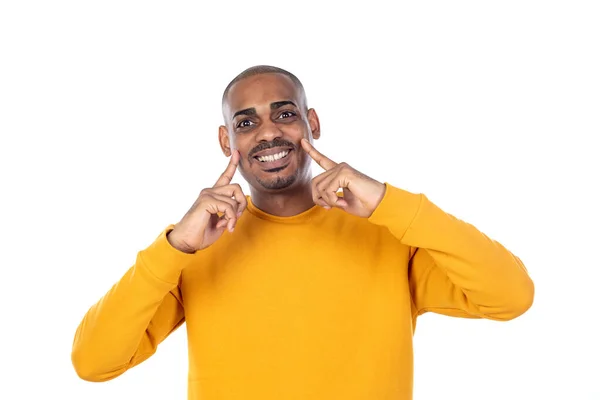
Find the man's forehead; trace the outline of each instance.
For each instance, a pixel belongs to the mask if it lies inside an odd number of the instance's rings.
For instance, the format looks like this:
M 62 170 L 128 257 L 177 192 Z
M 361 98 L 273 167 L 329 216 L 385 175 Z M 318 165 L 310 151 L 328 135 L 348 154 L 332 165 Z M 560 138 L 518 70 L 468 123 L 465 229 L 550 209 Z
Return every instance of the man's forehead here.
M 268 106 L 273 102 L 287 100 L 294 101 L 297 105 L 299 101 L 299 90 L 291 79 L 282 74 L 274 73 L 267 73 L 245 78 L 234 84 L 230 89 L 226 99 L 226 103 L 230 113 L 243 109 L 264 106 Z

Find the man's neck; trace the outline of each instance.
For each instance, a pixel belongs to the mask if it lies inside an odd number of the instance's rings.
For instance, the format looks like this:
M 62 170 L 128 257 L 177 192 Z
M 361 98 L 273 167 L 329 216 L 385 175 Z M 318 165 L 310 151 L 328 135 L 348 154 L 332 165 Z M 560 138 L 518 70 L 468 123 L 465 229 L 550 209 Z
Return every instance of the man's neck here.
M 250 188 L 252 203 L 259 209 L 267 213 L 275 216 L 286 217 L 297 215 L 311 208 L 315 205 L 312 198 L 312 190 L 309 183 L 281 193 L 267 193 Z

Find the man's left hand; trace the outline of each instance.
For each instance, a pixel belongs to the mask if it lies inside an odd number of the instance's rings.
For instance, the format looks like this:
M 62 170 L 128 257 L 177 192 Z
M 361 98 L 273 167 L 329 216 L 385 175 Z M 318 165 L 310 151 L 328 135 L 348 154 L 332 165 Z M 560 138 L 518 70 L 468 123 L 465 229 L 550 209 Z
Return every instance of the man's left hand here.
M 312 192 L 313 200 L 316 204 L 328 209 L 332 207 L 340 208 L 351 214 L 361 217 L 370 217 L 383 198 L 386 189 L 384 184 L 367 176 L 356 170 L 344 162 L 336 163 L 316 150 L 307 140 L 303 139 L 301 143 L 303 148 L 315 162 L 326 171 L 312 179 Z M 337 193 L 340 188 L 343 192 L 343 197 L 339 197 Z

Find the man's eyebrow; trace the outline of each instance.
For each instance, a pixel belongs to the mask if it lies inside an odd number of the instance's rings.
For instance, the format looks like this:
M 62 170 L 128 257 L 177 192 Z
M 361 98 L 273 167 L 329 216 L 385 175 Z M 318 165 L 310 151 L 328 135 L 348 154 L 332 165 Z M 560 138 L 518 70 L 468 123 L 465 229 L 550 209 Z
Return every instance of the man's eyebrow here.
M 292 105 L 297 108 L 297 106 L 294 102 L 285 100 L 287 101 L 280 101 L 274 102 L 270 104 L 270 108 L 273 110 L 280 108 L 286 105 Z M 244 109 L 236 112 L 231 119 L 235 119 L 236 116 L 241 115 L 255 116 L 257 113 L 255 108 L 247 108 L 249 109 Z
M 256 109 L 254 108 L 247 108 L 249 109 L 245 109 L 238 111 L 233 115 L 232 120 L 235 119 L 236 116 L 241 115 L 245 115 L 252 116 L 256 115 Z
M 272 102 L 270 106 L 272 110 L 274 110 L 282 107 L 286 105 L 292 105 L 297 108 L 296 104 L 294 102 L 290 101 L 280 101 L 276 102 Z

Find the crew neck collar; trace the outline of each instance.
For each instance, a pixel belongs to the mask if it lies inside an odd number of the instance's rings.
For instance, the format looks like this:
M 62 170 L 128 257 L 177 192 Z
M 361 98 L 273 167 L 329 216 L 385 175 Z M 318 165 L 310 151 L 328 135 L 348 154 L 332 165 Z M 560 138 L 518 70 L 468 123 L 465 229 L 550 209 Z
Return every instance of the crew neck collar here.
M 307 222 L 321 214 L 324 210 L 323 208 L 316 205 L 312 207 L 301 213 L 291 216 L 285 216 L 287 217 L 273 215 L 266 212 L 258 208 L 252 201 L 250 196 L 246 196 L 248 204 L 247 209 L 251 214 L 261 219 L 273 222 L 284 224 L 290 224 Z

